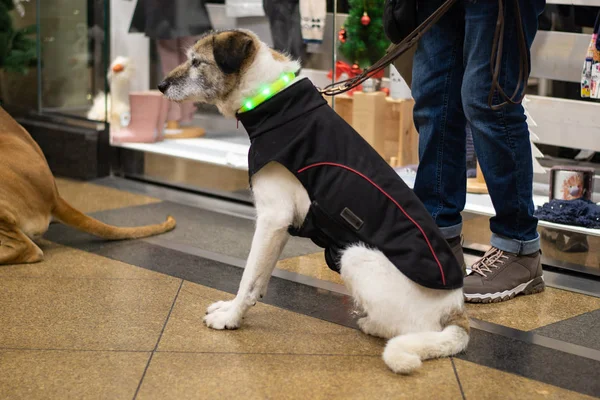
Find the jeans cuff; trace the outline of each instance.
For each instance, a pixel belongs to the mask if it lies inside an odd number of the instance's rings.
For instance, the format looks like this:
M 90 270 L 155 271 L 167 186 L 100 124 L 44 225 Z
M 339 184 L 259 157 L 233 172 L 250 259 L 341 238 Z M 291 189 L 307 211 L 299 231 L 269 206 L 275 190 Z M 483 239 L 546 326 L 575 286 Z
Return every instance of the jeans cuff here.
M 503 251 L 519 255 L 525 255 L 532 254 L 540 250 L 540 237 L 538 233 L 535 239 L 527 241 L 522 241 L 514 239 L 504 237 L 497 234 L 493 233 L 490 242 L 492 246 L 497 248 Z
M 439 227 L 443 237 L 446 239 L 451 239 L 461 235 L 462 231 L 462 222 L 459 224 L 447 227 Z

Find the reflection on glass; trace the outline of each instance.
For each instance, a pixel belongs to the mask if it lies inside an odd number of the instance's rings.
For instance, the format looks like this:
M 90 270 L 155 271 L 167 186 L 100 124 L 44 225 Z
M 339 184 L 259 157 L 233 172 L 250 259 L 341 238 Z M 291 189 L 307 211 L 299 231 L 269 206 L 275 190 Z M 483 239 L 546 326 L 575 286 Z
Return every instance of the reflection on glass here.
M 68 1 L 48 0 L 39 2 L 38 11 L 41 55 L 40 59 L 41 71 L 41 102 L 40 107 L 42 111 L 52 111 L 84 117 L 89 109 L 96 93 L 104 90 L 104 51 L 106 32 L 103 1 Z

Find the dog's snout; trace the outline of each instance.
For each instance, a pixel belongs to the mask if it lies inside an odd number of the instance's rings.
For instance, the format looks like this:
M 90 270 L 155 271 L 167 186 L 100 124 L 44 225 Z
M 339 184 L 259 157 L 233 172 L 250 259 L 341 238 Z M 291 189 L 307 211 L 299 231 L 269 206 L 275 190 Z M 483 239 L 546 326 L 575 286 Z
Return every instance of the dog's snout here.
M 169 81 L 165 79 L 158 85 L 158 89 L 163 93 L 169 88 L 170 84 L 170 82 Z

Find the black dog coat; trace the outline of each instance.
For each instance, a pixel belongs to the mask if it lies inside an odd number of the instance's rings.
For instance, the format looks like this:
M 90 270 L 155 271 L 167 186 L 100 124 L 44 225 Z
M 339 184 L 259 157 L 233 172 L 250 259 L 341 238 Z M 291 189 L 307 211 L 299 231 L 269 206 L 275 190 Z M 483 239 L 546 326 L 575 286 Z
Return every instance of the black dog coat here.
M 454 289 L 462 287 L 463 273 L 449 246 L 430 215 L 414 193 L 376 151 L 349 125 L 331 109 L 318 91 L 308 79 L 302 79 L 252 110 L 238 115 L 250 137 L 249 166 L 250 178 L 269 162 L 278 162 L 296 176 L 307 191 L 311 201 L 309 212 L 300 228 L 290 227 L 291 235 L 311 238 L 315 244 L 325 249 L 326 262 L 330 268 L 339 272 L 340 252 L 352 244 L 363 243 L 382 252 L 406 277 L 423 286 L 436 289 Z

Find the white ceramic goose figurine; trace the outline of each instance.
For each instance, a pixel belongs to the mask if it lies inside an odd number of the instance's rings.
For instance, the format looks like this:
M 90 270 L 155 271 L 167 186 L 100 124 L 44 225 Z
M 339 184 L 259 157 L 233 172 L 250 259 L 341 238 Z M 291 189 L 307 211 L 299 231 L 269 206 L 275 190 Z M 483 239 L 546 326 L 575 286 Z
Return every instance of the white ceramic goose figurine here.
M 130 86 L 130 82 L 135 70 L 130 59 L 119 55 L 111 64 L 107 74 L 110 90 L 108 99 L 104 92 L 100 92 L 95 98 L 92 106 L 87 115 L 88 119 L 100 121 L 106 121 L 106 110 L 109 110 L 109 116 L 108 121 L 113 127 L 117 127 L 121 125 L 121 115 L 128 115 L 130 108 L 129 100 Z

